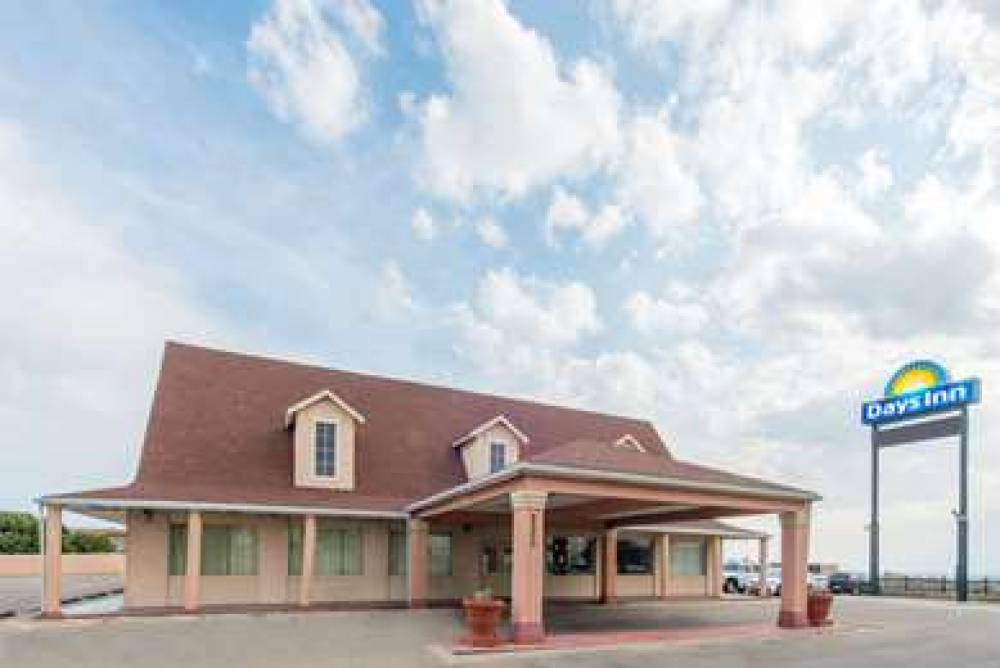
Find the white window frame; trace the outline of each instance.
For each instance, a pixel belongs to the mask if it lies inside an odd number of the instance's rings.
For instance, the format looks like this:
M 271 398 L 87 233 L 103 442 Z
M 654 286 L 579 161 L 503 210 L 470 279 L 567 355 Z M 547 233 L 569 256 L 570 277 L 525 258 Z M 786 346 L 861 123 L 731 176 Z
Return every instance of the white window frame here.
M 319 479 L 330 480 L 338 478 L 340 470 L 339 461 L 340 439 L 340 426 L 338 420 L 328 419 L 317 419 L 314 424 L 313 432 L 312 455 L 312 472 L 314 477 Z M 334 434 L 333 441 L 333 474 L 320 473 L 318 469 L 319 432 L 321 425 L 332 425 Z
M 492 474 L 503 470 L 508 466 L 507 455 L 507 443 L 503 441 L 495 440 L 489 442 L 489 473 Z M 498 469 L 494 467 L 494 448 L 499 448 L 501 454 L 500 459 L 500 465 Z

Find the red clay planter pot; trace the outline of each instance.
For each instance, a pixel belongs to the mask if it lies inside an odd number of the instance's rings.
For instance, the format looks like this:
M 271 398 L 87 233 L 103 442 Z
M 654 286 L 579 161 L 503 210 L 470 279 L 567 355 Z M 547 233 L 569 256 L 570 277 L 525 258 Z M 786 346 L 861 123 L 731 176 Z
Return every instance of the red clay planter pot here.
M 464 598 L 463 603 L 469 635 L 464 639 L 468 644 L 475 648 L 497 646 L 500 642 L 496 632 L 499 619 L 504 607 L 503 601 L 491 599 Z
M 816 592 L 808 594 L 807 603 L 807 613 L 809 622 L 811 626 L 825 626 L 832 623 L 829 616 L 833 600 L 832 593 L 824 591 L 825 592 Z

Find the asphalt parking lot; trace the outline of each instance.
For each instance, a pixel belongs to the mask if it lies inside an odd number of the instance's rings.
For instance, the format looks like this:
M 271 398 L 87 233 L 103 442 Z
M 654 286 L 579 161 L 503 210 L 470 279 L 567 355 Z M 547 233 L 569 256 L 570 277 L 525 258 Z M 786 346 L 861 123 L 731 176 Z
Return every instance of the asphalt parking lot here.
M 27 576 L 23 577 L 0 577 L 0 616 L 11 614 L 26 614 L 39 611 L 42 586 L 41 577 Z M 109 592 L 122 590 L 122 578 L 112 575 L 65 575 L 62 580 L 62 597 L 64 601 L 90 597 Z
M 838 625 L 824 630 L 784 631 L 751 638 L 726 636 L 724 625 L 773 622 L 777 601 L 725 601 L 627 604 L 613 609 L 590 606 L 557 608 L 547 612 L 556 631 L 594 628 L 639 629 L 717 625 L 721 631 L 693 643 L 656 643 L 600 649 L 466 657 L 452 656 L 447 649 L 460 630 L 459 612 L 448 610 L 285 613 L 128 618 L 76 619 L 55 622 L 18 618 L 0 621 L 0 666 L 37 668 L 141 665 L 145 668 L 183 665 L 187 668 L 229 665 L 245 667 L 342 666 L 360 667 L 468 665 L 487 666 L 638 666 L 661 665 L 703 667 L 784 666 L 877 666 L 884 668 L 954 667 L 1000 667 L 1000 606 L 985 604 L 959 606 L 950 602 L 842 597 L 834 604 Z

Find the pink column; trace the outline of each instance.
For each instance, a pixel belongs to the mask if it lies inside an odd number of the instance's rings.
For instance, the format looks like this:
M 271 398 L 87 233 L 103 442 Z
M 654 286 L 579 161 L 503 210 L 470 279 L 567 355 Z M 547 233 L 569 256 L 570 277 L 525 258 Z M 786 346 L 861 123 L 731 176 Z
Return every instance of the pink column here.
M 44 617 L 61 617 L 62 531 L 62 511 L 60 506 L 51 505 L 45 507 L 44 522 L 43 589 L 43 600 L 42 613 Z
M 759 594 L 762 598 L 768 596 L 768 586 L 767 582 L 768 568 L 768 537 L 761 537 L 759 540 L 759 558 L 760 570 L 759 585 L 760 589 Z
M 199 511 L 189 511 L 187 527 L 186 566 L 184 585 L 184 597 L 183 602 L 184 610 L 188 612 L 198 611 L 199 603 L 200 570 L 201 562 L 202 517 Z
M 512 511 L 512 603 L 511 620 L 514 643 L 532 643 L 541 641 L 544 637 L 543 610 L 544 555 L 545 551 L 544 512 L 547 494 L 543 492 L 524 492 L 511 492 L 510 499 Z
M 668 598 L 670 595 L 670 569 L 669 546 L 669 534 L 661 534 L 657 536 L 655 553 L 656 557 L 656 593 L 659 598 Z
M 603 552 L 602 575 L 601 601 L 606 604 L 615 604 L 617 600 L 617 547 L 618 533 L 617 529 L 607 529 L 603 537 Z
M 778 622 L 779 626 L 786 628 L 795 628 L 808 625 L 807 611 L 808 545 L 810 512 L 808 508 L 800 511 L 780 513 L 782 537 L 781 603 Z
M 312 587 L 316 546 L 316 515 L 306 514 L 303 519 L 302 558 L 299 595 L 299 606 L 310 606 L 312 599 Z
M 415 518 L 408 521 L 408 555 L 407 574 L 409 607 L 414 608 L 426 606 L 428 598 L 428 533 L 429 529 L 427 521 Z
M 708 539 L 708 567 L 709 589 L 708 594 L 712 597 L 721 597 L 723 588 L 722 577 L 722 539 L 718 536 L 710 536 Z

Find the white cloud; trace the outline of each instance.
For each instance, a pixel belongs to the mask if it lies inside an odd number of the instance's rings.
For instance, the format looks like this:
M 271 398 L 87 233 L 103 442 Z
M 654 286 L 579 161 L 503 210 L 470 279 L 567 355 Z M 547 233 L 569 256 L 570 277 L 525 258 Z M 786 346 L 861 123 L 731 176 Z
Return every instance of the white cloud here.
M 694 334 L 709 324 L 711 316 L 707 306 L 697 299 L 688 286 L 674 284 L 669 286 L 664 297 L 654 297 L 641 290 L 632 293 L 626 300 L 623 307 L 631 323 L 635 329 L 644 334 L 680 333 L 685 334 Z
M 579 282 L 555 283 L 518 275 L 509 269 L 488 271 L 479 283 L 472 306 L 472 312 L 477 319 L 507 339 L 549 346 L 562 346 L 576 343 L 585 335 L 596 332 L 600 326 L 595 296 L 591 288 Z
M 518 198 L 534 188 L 561 177 L 584 176 L 608 161 L 618 148 L 619 95 L 601 67 L 584 58 L 569 66 L 561 65 L 548 39 L 520 23 L 500 0 L 461 2 L 426 0 L 419 5 L 422 19 L 431 29 L 444 59 L 451 92 L 435 94 L 419 103 L 415 112 L 423 154 L 418 176 L 423 186 L 440 197 L 467 202 L 477 194 Z
M 858 162 L 858 166 L 861 177 L 858 187 L 860 193 L 866 197 L 872 197 L 883 193 L 893 185 L 893 175 L 891 167 L 885 162 L 880 157 L 874 150 L 870 149 L 861 156 Z
M 382 37 L 384 22 L 382 16 L 367 0 L 337 0 L 331 6 L 331 10 L 336 13 L 344 24 L 361 42 L 372 53 L 383 53 Z
M 32 493 L 54 492 L 128 481 L 149 403 L 132 397 L 148 397 L 165 338 L 193 339 L 211 344 L 238 341 L 188 295 L 182 276 L 164 269 L 148 258 L 138 258 L 110 226 L 108 211 L 93 212 L 68 197 L 60 180 L 38 165 L 46 164 L 23 127 L 0 120 L 0 275 L 0 284 L 7 286 L 0 304 L 0 416 L 10 442 L 31 446 L 0 448 L 0 471 L 33 471 L 32 492 L 17 484 L 0 493 L 0 503 L 21 508 Z M 72 445 L 66 447 L 66 425 L 72 425 Z
M 545 217 L 545 236 L 549 246 L 556 246 L 558 234 L 563 231 L 576 230 L 586 243 L 593 247 L 600 247 L 623 230 L 628 221 L 618 205 L 608 204 L 595 214 L 591 214 L 581 200 L 558 185 L 554 190 Z
M 426 209 L 422 208 L 418 208 L 414 213 L 411 219 L 411 227 L 419 238 L 426 241 L 432 240 L 436 235 L 437 230 L 435 221 Z
M 378 282 L 375 287 L 373 303 L 376 315 L 386 321 L 396 321 L 414 314 L 418 309 L 418 303 L 414 297 L 410 283 L 396 261 L 390 260 L 383 265 Z
M 508 243 L 508 237 L 502 226 L 491 216 L 486 216 L 479 219 L 476 224 L 476 231 L 479 237 L 486 245 L 497 249 L 506 247 Z
M 729 0 L 676 0 L 672 2 L 663 2 L 659 0 L 613 0 L 613 6 L 616 16 L 629 28 L 634 43 L 639 46 L 648 46 L 664 40 L 678 40 L 687 36 L 693 30 L 701 32 L 699 42 L 714 34 L 725 19 L 733 3 Z
M 682 156 L 682 139 L 669 130 L 667 117 L 638 116 L 633 122 L 629 134 L 627 153 L 619 174 L 620 198 L 626 208 L 635 213 L 636 217 L 645 224 L 651 234 L 656 237 L 663 237 L 695 220 L 703 199 L 698 183 L 684 164 Z
M 305 135 L 319 142 L 330 143 L 338 141 L 363 123 L 368 114 L 360 60 L 352 54 L 333 20 L 339 20 L 361 43 L 370 54 L 380 53 L 381 15 L 364 0 L 331 3 L 320 0 L 276 0 L 267 14 L 252 25 L 247 43 L 250 81 L 265 99 L 275 115 L 283 121 L 298 124 Z

